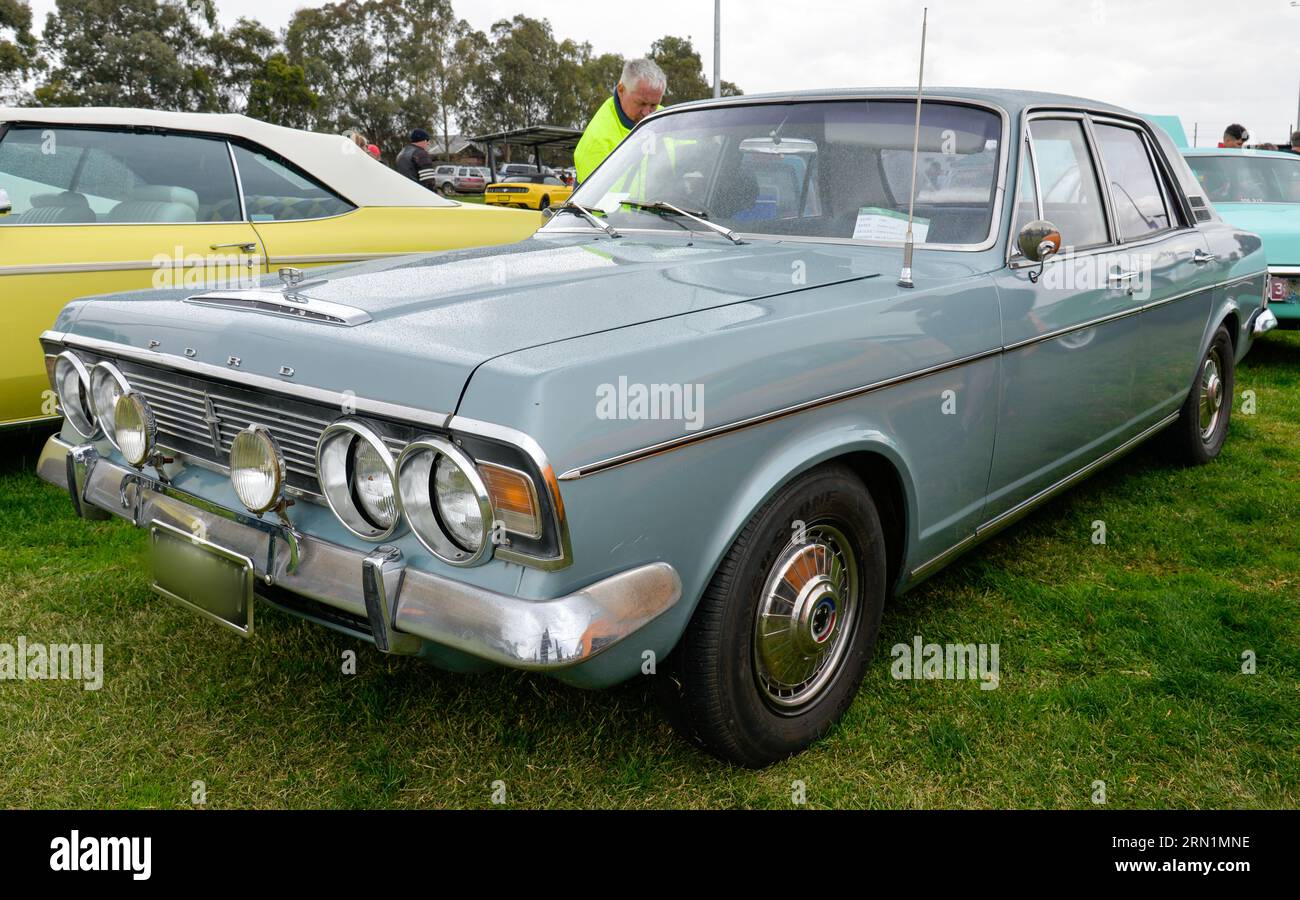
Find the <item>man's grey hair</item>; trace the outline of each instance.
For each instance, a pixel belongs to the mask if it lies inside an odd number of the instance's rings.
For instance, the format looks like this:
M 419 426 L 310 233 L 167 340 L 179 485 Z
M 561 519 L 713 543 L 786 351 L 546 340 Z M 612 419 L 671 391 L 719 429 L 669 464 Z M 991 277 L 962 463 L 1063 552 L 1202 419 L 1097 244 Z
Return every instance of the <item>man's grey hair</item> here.
M 666 75 L 662 70 L 653 60 L 646 58 L 627 60 L 623 68 L 619 82 L 630 89 L 637 85 L 644 85 L 652 89 L 661 91 L 666 89 Z

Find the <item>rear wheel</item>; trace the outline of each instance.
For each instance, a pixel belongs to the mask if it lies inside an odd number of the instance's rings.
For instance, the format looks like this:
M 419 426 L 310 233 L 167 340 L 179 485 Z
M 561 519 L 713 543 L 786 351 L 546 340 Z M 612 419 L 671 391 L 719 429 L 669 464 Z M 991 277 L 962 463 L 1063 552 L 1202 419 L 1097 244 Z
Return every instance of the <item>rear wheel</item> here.
M 538 210 L 545 210 L 549 208 L 551 204 L 550 196 L 543 196 L 539 203 Z
M 884 541 L 877 511 L 867 490 L 850 468 L 831 464 L 794 479 L 752 517 L 720 565 L 679 644 L 665 663 L 666 673 L 655 680 L 672 723 L 689 738 L 721 758 L 749 767 L 762 767 L 800 751 L 822 735 L 842 716 L 856 694 L 878 632 L 886 588 Z
M 1208 463 L 1218 456 L 1227 437 L 1234 394 L 1235 364 L 1234 350 L 1229 332 L 1220 325 L 1199 365 L 1195 382 L 1174 424 L 1165 433 L 1166 450 L 1177 461 L 1187 465 L 1198 465 Z
M 440 189 L 440 193 L 445 197 L 452 197 L 455 193 L 455 188 L 453 184 L 446 181 Z

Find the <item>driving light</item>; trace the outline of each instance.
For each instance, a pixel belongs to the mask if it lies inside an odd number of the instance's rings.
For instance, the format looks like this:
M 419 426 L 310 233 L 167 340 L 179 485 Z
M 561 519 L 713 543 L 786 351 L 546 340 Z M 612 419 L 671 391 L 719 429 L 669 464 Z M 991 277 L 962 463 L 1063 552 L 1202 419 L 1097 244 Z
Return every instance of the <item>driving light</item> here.
M 116 436 L 115 445 L 129 464 L 138 468 L 145 464 L 152 453 L 156 436 L 156 425 L 154 416 L 148 405 L 140 395 L 134 392 L 129 392 L 122 395 L 116 403 L 114 413 Z
M 460 566 L 475 565 L 490 557 L 493 511 L 486 485 L 472 459 L 450 442 L 437 437 L 424 437 L 408 445 L 398 459 L 398 468 L 402 507 L 415 535 L 430 552 L 444 561 Z
M 90 379 L 84 364 L 77 356 L 69 351 L 65 351 L 56 358 L 54 373 L 55 388 L 62 413 L 79 435 L 91 441 L 99 432 L 89 401 Z
M 130 391 L 130 387 L 120 372 L 111 363 L 99 362 L 90 371 L 90 407 L 107 439 L 120 451 L 116 435 L 116 406 L 119 399 Z
M 397 486 L 396 464 L 391 452 L 377 433 L 360 421 L 344 419 L 332 424 L 322 433 L 317 449 L 317 470 L 322 492 L 335 515 L 350 532 L 366 540 L 381 541 L 393 535 L 400 522 Z
M 260 514 L 275 508 L 280 503 L 285 474 L 285 461 L 268 429 L 260 424 L 253 424 L 238 433 L 232 441 L 229 460 L 231 483 L 242 503 L 253 513 Z

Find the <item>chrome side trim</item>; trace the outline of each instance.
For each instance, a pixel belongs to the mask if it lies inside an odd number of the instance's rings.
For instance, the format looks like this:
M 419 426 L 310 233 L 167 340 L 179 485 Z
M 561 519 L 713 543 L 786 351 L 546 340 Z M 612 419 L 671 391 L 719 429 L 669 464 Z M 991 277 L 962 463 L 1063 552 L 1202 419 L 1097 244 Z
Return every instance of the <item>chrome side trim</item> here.
M 6 266 L 0 267 L 0 276 L 13 275 L 64 274 L 130 271 L 156 271 L 178 268 L 186 268 L 184 260 L 177 261 L 169 257 L 166 261 L 143 260 L 116 262 L 91 262 Z M 252 256 L 238 261 L 252 265 L 264 262 L 260 256 Z
M 1175 421 L 1179 416 L 1178 412 L 1171 414 L 1079 469 L 1000 514 L 978 526 L 974 532 L 951 547 L 911 571 L 910 578 L 915 580 L 933 572 L 954 557 L 1019 520 L 1037 507 L 1125 454 Z
M 41 336 L 42 341 L 61 344 L 224 382 L 230 382 L 240 386 L 336 407 L 341 411 L 347 405 L 359 413 L 438 428 L 446 428 L 450 414 L 347 395 L 339 392 L 286 382 L 281 379 L 243 372 L 233 379 L 231 367 L 214 365 L 159 351 L 149 351 L 105 340 L 47 330 Z
M 571 469 L 558 477 L 562 481 L 577 479 L 706 440 L 827 405 L 867 394 L 884 388 L 935 374 L 1000 354 L 1004 351 L 999 347 L 962 358 L 821 397 L 665 441 Z
M 1295 276 L 1300 276 L 1300 266 L 1274 265 L 1268 266 L 1268 274 L 1292 277 Z
M 267 261 L 268 266 L 317 263 L 322 264 L 348 262 L 387 258 L 433 251 L 398 251 L 396 252 L 368 252 L 364 253 L 293 255 L 282 255 L 268 256 Z

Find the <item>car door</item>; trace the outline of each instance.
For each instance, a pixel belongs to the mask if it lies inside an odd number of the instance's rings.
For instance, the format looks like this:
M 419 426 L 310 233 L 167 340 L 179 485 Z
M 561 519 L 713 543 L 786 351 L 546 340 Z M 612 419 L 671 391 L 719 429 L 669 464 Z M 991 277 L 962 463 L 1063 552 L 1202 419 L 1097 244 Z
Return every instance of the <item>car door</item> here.
M 1029 217 L 1052 221 L 1062 236 L 1062 250 L 1042 267 L 1015 254 L 995 278 L 1000 296 L 1004 348 L 996 445 L 991 471 L 986 517 L 994 519 L 1029 503 L 1127 439 L 1136 430 L 1133 390 L 1138 358 L 1143 351 L 1138 320 L 1141 304 L 1129 291 L 1130 282 L 1118 247 L 1086 117 L 1081 113 L 1054 113 L 1029 117 L 1018 180 L 1018 215 L 1010 240 Z
M 1138 274 L 1129 287 L 1144 308 L 1141 315 L 1142 346 L 1134 387 L 1134 407 L 1146 423 L 1151 424 L 1177 412 L 1187 396 L 1212 304 L 1213 289 L 1223 265 L 1210 255 L 1203 235 L 1190 226 L 1191 219 L 1184 210 L 1157 148 L 1141 125 L 1119 119 L 1094 117 L 1092 125 L 1108 189 L 1126 269 Z
M 243 218 L 230 155 L 225 139 L 160 131 L 39 124 L 9 124 L 0 135 L 0 187 L 10 195 L 13 211 L 0 219 L 0 424 L 42 418 L 52 414 L 39 334 L 52 326 L 60 309 L 73 298 L 108 292 L 173 286 L 195 288 L 245 279 L 260 272 L 261 256 L 257 235 Z

